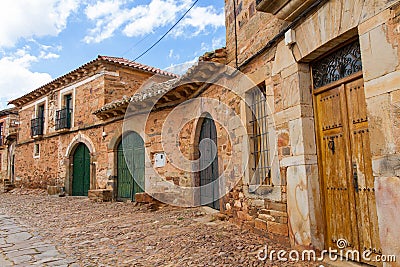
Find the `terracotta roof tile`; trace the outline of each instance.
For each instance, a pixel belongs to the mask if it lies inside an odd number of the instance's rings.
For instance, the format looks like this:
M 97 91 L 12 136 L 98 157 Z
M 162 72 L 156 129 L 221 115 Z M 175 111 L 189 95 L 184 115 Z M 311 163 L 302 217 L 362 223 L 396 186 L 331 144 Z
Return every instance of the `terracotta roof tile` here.
M 57 86 L 65 86 L 62 83 L 64 79 L 68 76 L 85 68 L 90 65 L 98 63 L 104 61 L 121 65 L 143 71 L 161 75 L 173 78 L 180 77 L 173 73 L 169 72 L 153 67 L 132 61 L 124 58 L 118 57 L 104 56 L 100 55 L 95 59 L 86 63 L 78 68 L 64 75 L 59 77 L 44 85 L 20 97 L 9 102 L 11 104 L 19 105 L 22 103 L 29 102 L 28 100 L 24 101 L 23 99 L 27 97 L 33 96 L 35 98 L 39 97 L 36 95 L 42 95 L 50 91 L 54 88 L 53 84 L 57 84 Z M 22 99 L 21 103 L 17 103 L 21 101 Z
M 120 64 L 149 72 L 175 78 L 179 76 L 175 74 L 170 72 L 169 72 L 150 66 L 146 65 L 133 61 L 124 58 L 118 57 L 105 56 L 99 55 L 98 58 L 107 61 L 114 63 Z

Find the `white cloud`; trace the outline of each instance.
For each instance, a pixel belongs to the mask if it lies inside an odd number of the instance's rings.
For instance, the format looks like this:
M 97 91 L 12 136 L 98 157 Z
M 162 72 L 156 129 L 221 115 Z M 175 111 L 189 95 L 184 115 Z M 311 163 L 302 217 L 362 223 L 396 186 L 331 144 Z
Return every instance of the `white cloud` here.
M 221 27 L 225 27 L 225 16 L 223 11 L 219 12 L 212 6 L 206 7 L 194 7 L 182 21 L 179 25 L 175 33 L 177 36 L 184 34 L 185 29 L 195 29 L 190 35 L 195 36 L 206 31 L 207 27 L 211 27 L 215 29 Z
M 226 45 L 225 36 L 219 36 L 221 37 L 216 37 L 211 40 L 211 43 L 202 42 L 200 45 L 200 49 L 195 52 L 194 55 L 194 56 L 198 56 L 202 55 L 206 52 L 210 52 L 223 47 Z
M 40 51 L 39 58 L 42 59 L 56 59 L 60 57 L 60 55 L 50 52 L 48 52 Z
M 192 0 L 153 0 L 147 5 L 139 5 L 132 7 L 127 6 L 127 1 L 121 0 L 103 0 L 92 5 L 88 5 L 85 11 L 87 18 L 91 20 L 95 23 L 95 27 L 89 30 L 88 35 L 84 38 L 84 42 L 89 43 L 98 43 L 113 36 L 118 31 L 129 37 L 135 37 L 140 36 L 154 32 L 158 28 L 171 25 L 190 7 Z M 186 31 L 190 31 L 192 35 L 197 35 L 205 31 L 208 27 L 216 28 L 224 26 L 224 10 L 219 12 L 211 6 L 206 7 L 194 7 L 174 31 L 175 36 L 183 35 Z
M 180 75 L 182 75 L 191 67 L 198 61 L 198 57 L 195 58 L 186 62 L 185 62 L 178 64 L 173 64 L 164 70 Z
M 39 51 L 39 56 L 32 55 L 30 51 L 32 47 L 26 46 L 13 53 L 0 59 L 0 93 L 1 97 L 0 102 L 0 108 L 4 108 L 6 103 L 3 100 L 12 100 L 47 83 L 52 80 L 52 77 L 47 73 L 34 72 L 30 70 L 32 63 L 38 62 L 41 59 L 57 58 L 59 56 L 51 52 L 45 52 L 46 48 L 42 47 L 43 50 Z M 46 50 L 52 49 L 50 46 Z
M 67 26 L 67 20 L 71 13 L 77 9 L 80 0 L 17 0 L 2 0 L 0 3 L 0 9 L 4 11 L 0 18 L 0 47 L 13 47 L 20 39 L 25 38 L 48 36 L 56 36 Z
M 226 45 L 225 37 L 220 37 L 218 38 L 213 38 L 212 41 L 212 49 L 214 50 L 220 48 L 227 46 Z
M 7 58 L 2 58 L 0 61 L 0 95 L 8 100 L 11 100 L 20 96 L 34 89 L 35 89 L 48 82 L 52 79 L 50 75 L 46 73 L 32 72 L 27 68 L 21 65 L 15 59 L 14 61 Z
M 178 60 L 180 59 L 180 55 L 175 53 L 175 52 L 172 48 L 169 52 L 168 58 L 171 59 Z

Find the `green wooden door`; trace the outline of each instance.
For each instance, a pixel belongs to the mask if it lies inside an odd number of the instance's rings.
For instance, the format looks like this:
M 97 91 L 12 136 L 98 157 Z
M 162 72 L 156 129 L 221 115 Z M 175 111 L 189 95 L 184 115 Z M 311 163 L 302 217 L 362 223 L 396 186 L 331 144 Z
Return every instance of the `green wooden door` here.
M 73 171 L 72 194 L 74 196 L 87 196 L 90 188 L 90 153 L 88 149 L 83 143 L 79 144 L 74 153 L 73 160 Z
M 144 192 L 145 159 L 144 150 L 144 144 L 143 140 L 140 135 L 134 132 L 130 132 L 129 134 L 125 135 L 123 139 L 120 143 L 118 147 L 117 154 L 117 167 L 118 165 L 117 174 L 117 200 L 134 200 L 135 194 L 140 192 Z
M 199 148 L 201 156 L 200 161 L 200 202 L 202 205 L 206 205 L 214 209 L 219 210 L 220 209 L 219 198 L 219 184 L 218 179 L 219 175 L 218 168 L 217 135 L 215 123 L 212 118 L 205 118 L 202 124 L 200 135 L 200 139 Z

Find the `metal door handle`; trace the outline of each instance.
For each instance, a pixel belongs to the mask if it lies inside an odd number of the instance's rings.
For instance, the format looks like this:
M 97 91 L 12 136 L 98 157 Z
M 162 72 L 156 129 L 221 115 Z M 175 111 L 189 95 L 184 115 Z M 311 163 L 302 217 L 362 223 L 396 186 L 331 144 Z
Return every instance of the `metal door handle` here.
M 328 147 L 332 152 L 334 155 L 335 151 L 335 143 L 333 138 L 331 140 L 330 139 L 328 143 Z

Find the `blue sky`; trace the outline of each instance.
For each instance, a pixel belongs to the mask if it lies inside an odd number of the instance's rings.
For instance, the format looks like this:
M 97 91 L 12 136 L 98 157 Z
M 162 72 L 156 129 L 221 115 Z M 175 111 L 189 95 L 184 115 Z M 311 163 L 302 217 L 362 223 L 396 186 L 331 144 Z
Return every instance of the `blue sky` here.
M 0 19 L 0 108 L 5 108 L 8 100 L 16 98 L 60 76 L 101 55 L 124 57 L 133 60 L 149 47 L 171 27 L 192 4 L 195 0 L 103 0 L 99 1 L 89 0 L 1 0 L 0 7 L 3 14 Z M 224 0 L 200 0 L 179 25 L 151 51 L 136 61 L 164 69 L 184 63 L 192 62 L 203 53 L 225 45 L 224 8 Z

